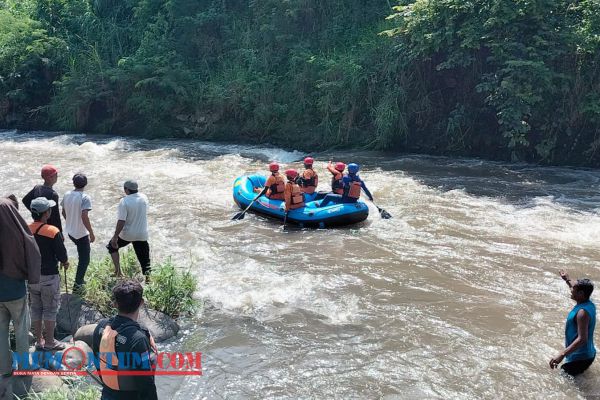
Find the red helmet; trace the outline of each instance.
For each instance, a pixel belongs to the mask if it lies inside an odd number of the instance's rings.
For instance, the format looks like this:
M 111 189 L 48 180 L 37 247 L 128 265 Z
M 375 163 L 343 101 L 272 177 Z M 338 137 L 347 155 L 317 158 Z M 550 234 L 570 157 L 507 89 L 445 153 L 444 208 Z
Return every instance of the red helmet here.
M 343 172 L 345 170 L 346 166 L 343 162 L 337 162 L 335 166 L 335 169 L 341 172 Z
M 311 157 L 306 157 L 304 160 L 304 164 L 307 165 L 313 165 L 314 161 L 315 160 Z
M 285 175 L 290 178 L 294 179 L 295 178 L 299 175 L 298 174 L 297 170 L 293 169 L 289 169 L 285 171 Z
M 271 172 L 275 172 L 279 171 L 280 166 L 279 165 L 277 162 L 271 162 L 269 165 L 269 169 Z

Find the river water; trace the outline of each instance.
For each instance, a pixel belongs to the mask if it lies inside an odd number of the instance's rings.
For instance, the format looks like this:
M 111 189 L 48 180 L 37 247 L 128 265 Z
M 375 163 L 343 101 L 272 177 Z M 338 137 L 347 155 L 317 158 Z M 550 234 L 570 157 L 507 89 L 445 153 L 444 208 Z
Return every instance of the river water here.
M 0 194 L 16 193 L 21 198 L 38 180 L 41 164 L 52 163 L 59 168 L 58 194 L 70 189 L 70 176 L 77 171 L 87 172 L 94 208 L 90 215 L 98 238 L 92 253 L 101 257 L 113 230 L 123 181 L 134 177 L 151 202 L 149 217 L 152 253 L 155 259 L 171 256 L 182 266 L 190 266 L 200 281 L 198 296 L 205 305 L 171 348 L 203 351 L 203 376 L 159 384 L 163 398 L 190 399 L 241 398 L 400 398 L 480 399 L 581 398 L 600 396 L 599 365 L 595 364 L 574 382 L 549 369 L 548 360 L 562 349 L 565 317 L 572 306 L 567 287 L 558 275 L 559 268 L 600 282 L 600 213 L 600 171 L 539 167 L 472 160 L 371 153 L 315 154 L 323 190 L 329 181 L 323 165 L 329 159 L 361 162 L 363 177 L 378 203 L 395 217 L 382 221 L 374 208 L 364 224 L 339 230 L 282 231 L 280 223 L 249 215 L 243 221 L 229 221 L 237 209 L 232 199 L 232 182 L 238 175 L 265 171 L 267 161 L 278 160 L 286 166 L 300 167 L 303 154 L 275 148 L 160 140 L 154 141 L 74 135 L 4 132 L 0 134 Z

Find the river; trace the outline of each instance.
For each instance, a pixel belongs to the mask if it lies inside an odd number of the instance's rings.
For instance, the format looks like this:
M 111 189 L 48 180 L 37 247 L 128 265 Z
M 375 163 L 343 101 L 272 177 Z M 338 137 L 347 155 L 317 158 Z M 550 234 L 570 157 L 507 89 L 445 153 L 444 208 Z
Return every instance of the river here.
M 267 147 L 40 133 L 0 132 L 1 194 L 15 193 L 20 198 L 37 182 L 41 165 L 52 162 L 60 171 L 56 189 L 60 195 L 71 188 L 70 177 L 79 170 L 87 173 L 93 204 L 91 218 L 98 239 L 92 249 L 94 256 L 103 256 L 114 227 L 123 181 L 134 177 L 151 202 L 149 217 L 152 254 L 155 259 L 171 256 L 182 266 L 191 267 L 201 283 L 197 295 L 205 306 L 185 328 L 183 337 L 171 344 L 203 352 L 203 376 L 165 383 L 162 397 L 175 399 L 312 398 L 408 399 L 415 398 L 464 399 L 583 398 L 600 395 L 599 363 L 574 382 L 549 369 L 548 360 L 563 348 L 565 318 L 572 305 L 567 287 L 557 274 L 564 267 L 575 277 L 584 276 L 600 282 L 600 235 L 600 171 L 409 155 L 393 155 L 370 152 L 315 154 L 321 189 L 326 189 L 329 179 L 324 167 L 327 160 L 358 161 L 362 166 L 361 173 L 377 202 L 395 217 L 384 221 L 373 206 L 367 222 L 347 229 L 282 231 L 280 223 L 249 215 L 242 221 L 229 220 L 238 211 L 232 199 L 232 181 L 241 174 L 263 172 L 268 161 L 276 159 L 286 166 L 300 167 L 303 154 Z M 77 255 L 69 243 L 70 254 Z

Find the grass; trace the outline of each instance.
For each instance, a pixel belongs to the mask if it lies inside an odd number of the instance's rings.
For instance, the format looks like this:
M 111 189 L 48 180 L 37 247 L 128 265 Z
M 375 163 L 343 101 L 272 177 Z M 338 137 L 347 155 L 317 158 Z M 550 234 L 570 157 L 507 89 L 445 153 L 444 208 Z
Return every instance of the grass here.
M 152 270 L 149 284 L 144 284 L 144 278 L 142 274 L 134 252 L 130 250 L 121 254 L 121 269 L 124 277 L 139 280 L 144 286 L 144 298 L 149 308 L 162 312 L 174 318 L 184 315 L 190 315 L 197 309 L 198 303 L 194 296 L 197 286 L 197 278 L 190 272 L 190 268 L 183 270 L 177 267 L 170 258 L 152 265 Z M 113 277 L 114 267 L 109 256 L 104 258 L 91 261 L 85 276 L 86 284 L 82 296 L 85 301 L 107 317 L 117 312 L 112 303 L 112 289 L 120 278 Z M 76 268 L 76 264 L 67 270 L 69 289 L 73 285 Z
M 46 391 L 40 393 L 30 392 L 27 397 L 21 397 L 22 400 L 96 400 L 100 399 L 101 393 L 101 388 L 84 380 L 84 379 L 80 377 L 78 378 L 73 378 L 65 379 L 67 386 L 59 389 L 57 388 Z

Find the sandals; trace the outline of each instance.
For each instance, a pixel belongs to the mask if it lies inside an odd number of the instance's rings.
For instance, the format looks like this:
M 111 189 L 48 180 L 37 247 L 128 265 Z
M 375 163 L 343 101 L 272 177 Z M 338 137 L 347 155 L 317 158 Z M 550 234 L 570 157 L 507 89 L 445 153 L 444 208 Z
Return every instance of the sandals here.
M 54 351 L 65 350 L 66 348 L 66 344 L 62 342 L 59 341 L 55 341 L 53 347 L 44 347 L 43 350 L 46 351 Z

